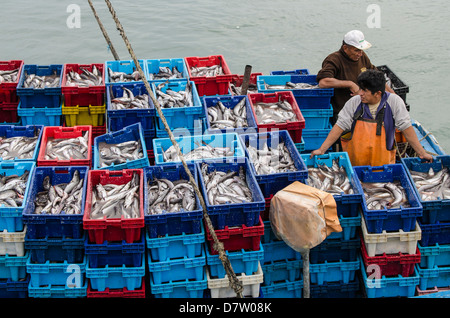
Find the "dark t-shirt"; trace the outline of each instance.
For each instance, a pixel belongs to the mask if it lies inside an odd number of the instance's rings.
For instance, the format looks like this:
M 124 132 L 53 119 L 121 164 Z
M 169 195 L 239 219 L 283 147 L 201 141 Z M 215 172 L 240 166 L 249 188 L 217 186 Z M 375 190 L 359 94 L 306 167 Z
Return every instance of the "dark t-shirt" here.
M 359 75 L 367 69 L 376 69 L 364 51 L 359 61 L 352 61 L 345 53 L 342 47 L 339 51 L 332 53 L 325 58 L 322 64 L 322 68 L 317 75 L 317 82 L 324 78 L 334 78 L 340 80 L 350 80 L 356 83 Z M 334 94 L 331 99 L 331 103 L 333 107 L 334 117 L 337 118 L 337 115 L 346 103 L 352 96 L 349 88 L 334 88 Z

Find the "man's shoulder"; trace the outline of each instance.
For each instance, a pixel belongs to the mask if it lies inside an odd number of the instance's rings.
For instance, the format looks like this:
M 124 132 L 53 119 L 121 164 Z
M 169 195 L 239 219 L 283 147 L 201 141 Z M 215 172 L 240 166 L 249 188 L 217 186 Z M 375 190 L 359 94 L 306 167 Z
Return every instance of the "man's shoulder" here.
M 325 61 L 330 60 L 340 60 L 344 57 L 340 51 L 339 50 L 329 54 L 325 59 Z

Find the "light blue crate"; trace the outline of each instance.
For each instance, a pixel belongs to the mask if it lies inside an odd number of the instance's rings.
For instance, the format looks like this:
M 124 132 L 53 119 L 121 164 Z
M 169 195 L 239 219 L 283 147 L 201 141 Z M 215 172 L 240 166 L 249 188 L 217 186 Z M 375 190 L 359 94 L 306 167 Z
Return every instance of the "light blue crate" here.
M 28 296 L 31 298 L 82 298 L 86 297 L 87 293 L 87 279 L 82 286 L 78 287 L 76 286 L 72 287 L 64 286 L 56 286 L 50 285 L 39 287 L 35 287 L 31 285 L 31 281 L 28 287 Z
M 421 257 L 420 258 L 420 268 L 429 269 L 434 268 L 434 266 L 450 266 L 450 244 L 446 244 L 442 245 L 436 243 L 435 245 L 427 246 L 422 246 L 418 241 L 418 246 Z
M 0 125 L 0 136 L 5 138 L 20 137 L 18 136 L 29 137 L 37 137 L 36 145 L 33 152 L 32 157 L 24 159 L 20 159 L 16 157 L 13 159 L 4 160 L 3 158 L 0 158 L 0 162 L 7 162 L 11 161 L 18 162 L 28 161 L 32 161 L 36 162 L 38 156 L 40 145 L 41 140 L 43 132 L 43 125 L 33 125 L 21 126 L 13 124 L 8 125 Z
M 307 108 L 305 107 L 301 108 L 301 112 L 305 120 L 305 125 L 304 129 L 327 129 L 330 122 L 330 118 L 333 117 L 333 108 L 331 104 L 328 108 L 319 109 L 315 108 Z
M 281 240 L 277 241 L 266 242 L 262 244 L 264 248 L 264 263 L 266 262 L 282 260 L 289 259 L 301 260 L 301 253 L 296 251 L 289 246 L 284 242 L 284 241 Z
M 341 281 L 344 283 L 348 283 L 354 280 L 357 272 L 360 268 L 360 264 L 359 260 L 345 262 L 341 260 L 337 262 L 331 262 L 325 261 L 324 263 L 316 264 L 310 264 L 310 271 L 311 283 L 321 285 L 326 282 L 337 282 Z
M 268 285 L 263 284 L 261 287 L 261 290 L 265 298 L 302 298 L 303 284 L 303 280 L 291 281 L 287 281 L 273 282 L 272 284 Z
M 62 101 L 59 107 L 37 107 L 23 108 L 20 102 L 17 109 L 18 116 L 21 118 L 22 125 L 33 125 L 56 126 L 62 126 L 61 116 L 62 118 Z
M 154 298 L 180 298 L 184 299 L 189 298 L 203 298 L 205 290 L 208 288 L 206 274 L 205 274 L 203 280 L 197 281 L 190 281 L 187 279 L 181 281 L 158 284 L 154 283 L 150 276 L 150 283 L 151 293 Z
M 325 140 L 332 128 L 332 127 L 331 123 L 327 128 L 323 129 L 303 129 L 302 134 L 302 138 L 304 139 L 305 143 L 305 151 L 311 151 L 319 148 Z
M 341 215 L 338 215 L 339 219 L 339 222 L 342 228 L 342 232 L 334 232 L 328 235 L 327 239 L 339 239 L 347 241 L 348 240 L 354 239 L 356 237 L 358 228 L 361 226 L 361 215 L 359 215 L 355 217 L 345 217 Z
M 270 261 L 265 263 L 261 265 L 263 273 L 264 281 L 264 285 L 269 285 L 273 283 L 279 281 L 288 281 L 290 282 L 298 280 L 301 278 L 302 268 L 303 264 L 302 260 L 285 260 L 283 261 Z
M 416 269 L 420 278 L 419 289 L 424 290 L 435 287 L 439 288 L 448 287 L 450 286 L 450 266 L 436 266 L 436 265 L 432 268 L 426 268 L 428 269 L 421 268 L 416 263 Z
M 12 256 L 6 255 L 0 256 L 0 279 L 9 279 L 14 282 L 25 279 L 27 275 L 26 270 L 26 264 L 29 257 L 29 252 L 27 251 L 24 256 Z
M 151 76 L 158 73 L 160 67 L 168 67 L 171 71 L 174 67 L 182 74 L 182 78 L 188 79 L 189 75 L 184 58 L 167 58 L 165 59 L 148 59 L 144 60 L 144 64 L 146 68 L 147 81 L 151 82 L 156 81 L 161 81 L 161 79 L 153 79 Z M 171 81 L 177 80 L 180 78 L 168 79 L 166 80 Z
M 121 84 L 130 83 L 130 82 L 115 82 L 110 79 L 109 72 L 109 68 L 114 72 L 123 72 L 130 75 L 131 74 L 135 71 L 137 70 L 136 65 L 133 60 L 121 60 L 117 61 L 106 61 L 105 64 L 105 85 L 108 86 L 114 83 L 119 83 Z M 141 67 L 142 71 L 144 72 L 144 76 L 147 77 L 146 72 L 147 70 L 144 64 L 144 61 L 145 60 L 141 59 L 137 61 Z M 143 80 L 142 79 L 138 81 L 130 81 L 132 82 L 131 83 L 142 82 Z

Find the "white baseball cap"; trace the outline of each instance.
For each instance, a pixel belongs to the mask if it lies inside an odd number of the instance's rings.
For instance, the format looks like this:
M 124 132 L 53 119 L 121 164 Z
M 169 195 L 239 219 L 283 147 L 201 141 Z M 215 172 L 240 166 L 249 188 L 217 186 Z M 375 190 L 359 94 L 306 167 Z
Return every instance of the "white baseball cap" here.
M 364 35 L 361 31 L 357 30 L 353 30 L 344 35 L 344 42 L 347 44 L 355 47 L 362 50 L 366 50 L 372 46 L 370 43 L 365 40 Z

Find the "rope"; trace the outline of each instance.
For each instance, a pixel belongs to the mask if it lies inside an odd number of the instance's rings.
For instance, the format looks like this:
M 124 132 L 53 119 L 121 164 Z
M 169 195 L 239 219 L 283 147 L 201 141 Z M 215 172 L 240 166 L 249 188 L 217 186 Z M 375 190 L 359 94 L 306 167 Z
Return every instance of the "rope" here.
M 239 298 L 242 298 L 242 294 L 243 288 L 242 284 L 238 279 L 232 268 L 231 264 L 224 250 L 223 243 L 219 241 L 217 237 L 208 214 L 207 213 L 206 205 L 198 187 L 187 165 L 177 142 L 175 141 L 174 136 L 163 114 L 159 103 L 155 97 L 135 55 L 130 43 L 128 39 L 112 5 L 109 0 L 105 0 L 111 14 L 116 24 L 118 30 L 123 39 L 128 50 L 144 83 L 148 93 L 154 104 L 163 123 L 171 141 L 174 146 L 188 176 L 191 184 L 192 184 L 195 191 L 198 196 L 203 209 L 203 216 L 206 222 L 208 228 L 214 241 L 213 247 L 218 251 L 220 260 L 221 260 L 228 277 L 231 286 Z

